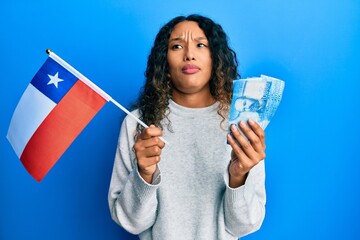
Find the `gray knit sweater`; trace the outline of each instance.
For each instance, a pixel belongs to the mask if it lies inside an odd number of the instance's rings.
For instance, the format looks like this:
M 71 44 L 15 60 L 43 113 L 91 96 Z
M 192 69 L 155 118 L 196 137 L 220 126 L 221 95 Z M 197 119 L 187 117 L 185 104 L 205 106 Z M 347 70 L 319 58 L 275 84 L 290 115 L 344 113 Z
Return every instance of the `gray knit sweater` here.
M 265 216 L 265 201 L 266 203 L 264 161 L 262 161 L 251 170 L 244 185 L 234 189 L 228 186 L 228 173 L 227 169 L 230 158 L 231 147 L 226 143 L 226 136 L 227 132 L 220 127 L 222 118 L 217 114 L 218 103 L 205 108 L 185 108 L 170 100 L 169 108 L 172 131 L 164 127 L 164 137 L 169 143 L 162 151 L 160 163 L 151 184 L 146 183 L 138 173 L 135 155 L 132 149 L 134 142 L 134 136 L 137 122 L 130 117 L 126 117 L 122 125 L 117 148 L 108 197 L 111 214 L 113 219 L 126 230 L 134 234 L 139 234 L 140 239 L 169 240 L 179 239 L 184 240 L 202 239 L 211 240 L 236 239 L 259 229 Z M 139 113 L 136 109 L 133 113 L 138 117 Z

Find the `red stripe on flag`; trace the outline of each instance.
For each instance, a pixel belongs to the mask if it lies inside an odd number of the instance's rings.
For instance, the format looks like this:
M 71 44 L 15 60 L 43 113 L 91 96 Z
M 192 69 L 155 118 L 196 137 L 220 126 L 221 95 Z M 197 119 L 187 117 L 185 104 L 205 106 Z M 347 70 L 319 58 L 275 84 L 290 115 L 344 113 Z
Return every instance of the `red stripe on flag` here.
M 80 133 L 107 101 L 81 81 L 77 81 L 75 84 L 44 120 L 30 139 L 25 148 L 20 158 L 24 166 L 27 170 L 37 181 L 41 181 L 42 179 L 48 172 L 71 144 Z

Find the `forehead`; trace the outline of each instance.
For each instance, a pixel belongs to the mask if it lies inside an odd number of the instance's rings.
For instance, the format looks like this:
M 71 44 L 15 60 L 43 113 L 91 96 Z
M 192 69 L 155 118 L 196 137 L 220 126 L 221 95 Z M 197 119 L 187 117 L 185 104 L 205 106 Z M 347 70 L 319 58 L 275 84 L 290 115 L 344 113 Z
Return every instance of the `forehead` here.
M 175 26 L 170 36 L 173 37 L 182 37 L 186 35 L 190 34 L 194 37 L 202 37 L 206 38 L 204 31 L 200 28 L 197 22 L 191 21 L 184 21 L 175 25 Z

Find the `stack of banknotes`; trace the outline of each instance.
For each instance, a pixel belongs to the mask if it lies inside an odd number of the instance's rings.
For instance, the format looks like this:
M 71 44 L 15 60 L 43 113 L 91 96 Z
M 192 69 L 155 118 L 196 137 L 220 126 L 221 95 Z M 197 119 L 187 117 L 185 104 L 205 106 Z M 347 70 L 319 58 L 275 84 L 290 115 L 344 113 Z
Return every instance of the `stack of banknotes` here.
M 274 115 L 280 103 L 285 85 L 284 81 L 271 77 L 263 75 L 259 77 L 250 78 L 235 80 L 233 82 L 233 93 L 229 121 L 229 127 L 233 124 L 237 125 L 241 120 L 246 122 L 250 119 L 256 121 L 265 131 L 265 129 Z

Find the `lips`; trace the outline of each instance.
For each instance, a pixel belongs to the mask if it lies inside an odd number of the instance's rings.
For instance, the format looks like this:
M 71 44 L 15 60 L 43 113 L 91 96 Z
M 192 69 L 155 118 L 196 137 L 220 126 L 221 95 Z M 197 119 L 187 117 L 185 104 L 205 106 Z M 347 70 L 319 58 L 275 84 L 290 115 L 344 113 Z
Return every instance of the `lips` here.
M 186 74 L 192 74 L 197 73 L 200 69 L 199 67 L 195 65 L 188 64 L 186 65 L 182 68 L 182 72 Z

